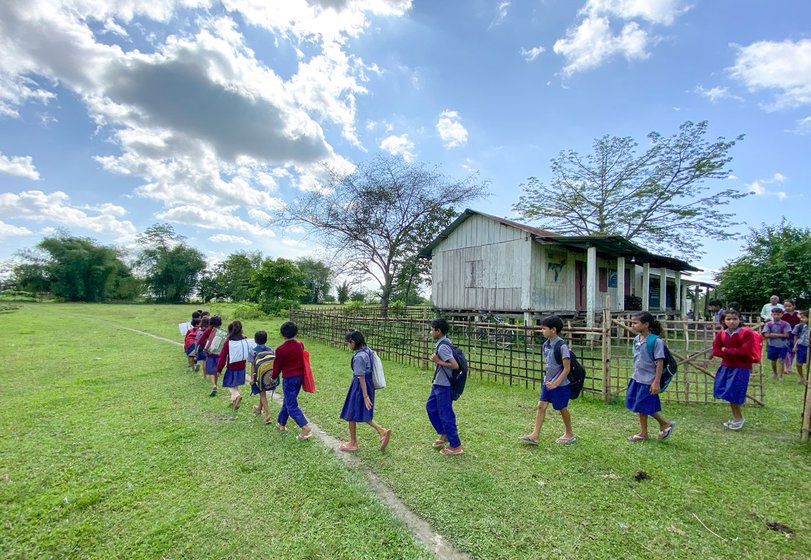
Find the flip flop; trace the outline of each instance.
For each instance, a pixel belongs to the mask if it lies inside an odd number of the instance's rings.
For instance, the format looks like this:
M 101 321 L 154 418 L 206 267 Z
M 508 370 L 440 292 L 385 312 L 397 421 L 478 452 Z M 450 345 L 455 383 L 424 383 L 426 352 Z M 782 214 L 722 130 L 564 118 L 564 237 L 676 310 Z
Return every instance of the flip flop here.
M 561 436 L 556 441 L 557 444 L 572 444 L 576 442 L 577 438 L 573 436 L 569 438 Z
M 520 442 L 529 444 L 535 446 L 539 446 L 539 442 L 540 441 L 532 439 L 530 436 L 526 435 L 518 438 Z
M 272 424 L 274 421 L 274 419 L 270 417 L 264 419 L 264 424 Z
M 309 440 L 312 436 L 312 432 L 311 432 L 307 434 L 301 434 L 301 433 L 296 436 L 296 439 L 300 441 L 304 441 Z
M 281 432 L 285 432 L 289 429 L 287 427 L 277 422 L 276 427 L 277 430 Z
M 239 409 L 241 404 L 242 396 L 240 395 L 238 395 L 235 399 L 233 403 L 233 407 L 236 409 Z
M 359 448 L 355 447 L 352 447 L 347 443 L 344 442 L 339 445 L 339 450 L 343 452 L 352 453 L 357 452 Z
M 459 455 L 463 454 L 463 450 L 461 446 L 459 448 L 455 449 L 448 447 L 442 449 L 440 453 L 447 456 L 458 455 Z
M 675 427 L 675 421 L 671 421 L 669 426 L 666 429 L 659 432 L 658 441 L 663 441 L 669 438 L 672 432 Z
M 432 443 L 432 447 L 436 449 L 444 447 L 448 442 L 447 441 L 440 438 L 439 438 Z
M 212 389 L 209 394 L 210 397 L 215 397 L 217 393 L 217 389 Z
M 647 441 L 649 437 L 638 435 L 640 434 L 635 434 L 629 437 L 626 439 L 630 442 L 636 442 Z
M 389 442 L 392 431 L 393 430 L 389 429 L 384 433 L 384 435 L 380 437 L 380 443 L 379 447 L 380 451 L 386 450 L 385 449 Z
M 254 405 L 253 408 L 253 412 L 256 414 L 260 414 L 261 412 L 259 405 Z

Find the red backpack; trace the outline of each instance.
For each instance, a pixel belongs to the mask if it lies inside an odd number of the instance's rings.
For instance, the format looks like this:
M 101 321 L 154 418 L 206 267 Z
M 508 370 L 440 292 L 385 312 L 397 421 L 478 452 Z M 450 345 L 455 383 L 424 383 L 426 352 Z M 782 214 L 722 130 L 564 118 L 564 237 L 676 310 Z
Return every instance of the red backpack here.
M 761 363 L 762 359 L 763 347 L 763 338 L 762 334 L 748 327 L 742 327 L 741 331 L 742 330 L 749 330 L 753 335 L 753 342 L 751 358 L 753 363 Z

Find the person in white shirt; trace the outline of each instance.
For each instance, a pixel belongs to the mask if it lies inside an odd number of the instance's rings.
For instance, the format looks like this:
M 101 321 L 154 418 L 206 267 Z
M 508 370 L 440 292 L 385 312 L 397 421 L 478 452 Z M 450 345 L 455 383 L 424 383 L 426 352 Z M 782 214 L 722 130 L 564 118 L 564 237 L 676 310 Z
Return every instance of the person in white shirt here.
M 772 295 L 769 303 L 765 304 L 762 308 L 760 315 L 764 322 L 771 319 L 771 312 L 773 308 L 778 308 L 782 311 L 786 311 L 782 304 L 780 304 L 780 298 L 776 295 Z

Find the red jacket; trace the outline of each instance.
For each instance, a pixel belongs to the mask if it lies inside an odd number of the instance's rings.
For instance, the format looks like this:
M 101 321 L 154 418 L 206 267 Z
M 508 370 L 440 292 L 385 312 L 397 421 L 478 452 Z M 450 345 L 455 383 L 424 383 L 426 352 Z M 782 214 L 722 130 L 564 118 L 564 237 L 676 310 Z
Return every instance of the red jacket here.
M 204 330 L 199 342 L 200 346 L 205 349 L 207 343 L 212 331 L 213 331 L 214 327 L 210 326 Z M 213 356 L 216 354 L 211 354 L 207 352 L 206 353 L 207 356 Z
M 245 370 L 246 366 L 246 360 L 232 363 L 228 363 L 229 351 L 229 341 L 232 339 L 228 338 L 220 352 L 217 365 L 217 372 L 221 372 L 223 368 L 227 365 L 229 370 Z M 242 339 L 246 339 L 247 337 L 242 336 Z
M 730 367 L 751 369 L 753 361 L 752 357 L 755 347 L 755 334 L 749 327 L 741 327 L 737 332 L 730 335 L 726 329 L 716 334 L 713 344 L 713 356 L 722 358 L 721 365 Z
M 199 327 L 191 327 L 187 332 L 184 338 L 184 350 L 195 344 L 196 340 L 196 336 L 199 332 Z
M 280 372 L 282 372 L 282 378 L 286 379 L 301 376 L 304 374 L 303 344 L 299 341 L 294 339 L 289 339 L 276 348 L 272 377 L 274 380 L 278 377 Z

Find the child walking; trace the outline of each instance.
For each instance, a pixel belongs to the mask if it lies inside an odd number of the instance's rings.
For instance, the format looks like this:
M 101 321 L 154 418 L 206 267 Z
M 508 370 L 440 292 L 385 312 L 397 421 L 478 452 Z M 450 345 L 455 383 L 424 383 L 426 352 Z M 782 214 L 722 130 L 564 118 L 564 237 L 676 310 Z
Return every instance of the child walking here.
M 217 366 L 220 352 L 223 347 L 215 345 L 214 336 L 219 331 L 222 335 L 222 318 L 216 315 L 210 318 L 210 326 L 203 338 L 203 343 L 206 353 L 206 358 L 204 366 L 204 374 L 211 382 L 211 391 L 209 396 L 213 397 L 217 394 L 218 372 Z
M 559 444 L 570 444 L 577 441 L 572 431 L 570 414 L 568 408 L 570 397 L 570 390 L 568 377 L 571 363 L 570 352 L 566 344 L 559 335 L 563 328 L 563 323 L 559 316 L 551 316 L 544 319 L 541 324 L 541 331 L 546 340 L 543 346 L 543 355 L 546 369 L 538 403 L 533 433 L 519 437 L 522 442 L 537 446 L 539 442 L 540 433 L 549 403 L 551 403 L 554 410 L 559 411 L 563 420 L 565 429 L 564 434 L 555 441 Z M 559 352 L 560 362 L 556 357 L 556 348 Z
M 773 374 L 773 379 L 778 379 L 782 381 L 785 369 L 785 360 L 787 355 L 789 343 L 788 340 L 791 330 L 790 324 L 782 320 L 783 309 L 778 308 L 774 308 L 771 312 L 772 319 L 767 322 L 763 328 L 763 336 L 767 341 L 767 358 L 771 361 Z
M 661 325 L 649 312 L 641 312 L 632 317 L 631 328 L 637 335 L 633 341 L 633 375 L 626 392 L 626 407 L 639 415 L 640 429 L 638 433 L 628 437 L 629 442 L 648 441 L 648 416 L 652 416 L 659 424 L 658 440 L 662 441 L 670 437 L 675 426 L 675 421 L 666 420 L 662 415 L 659 394 L 661 377 L 665 356 L 664 342 L 659 338 L 662 332 Z M 652 356 L 648 349 L 648 340 L 650 336 L 655 336 Z
M 802 367 L 808 362 L 809 332 L 809 311 L 800 311 L 798 314 L 799 318 L 799 322 L 793 331 L 795 343 L 794 344 L 794 349 L 796 357 L 796 369 L 799 376 L 798 385 L 806 382 Z
M 242 398 L 238 388 L 245 384 L 246 376 L 245 369 L 248 360 L 252 359 L 252 347 L 243 333 L 243 328 L 240 321 L 234 321 L 227 327 L 228 336 L 227 341 L 220 352 L 217 365 L 217 372 L 221 372 L 223 368 L 228 365 L 223 378 L 222 386 L 228 388 L 231 395 L 230 405 L 239 410 Z
M 262 356 L 267 356 L 267 360 L 273 360 L 274 351 L 266 345 L 268 336 L 266 331 L 256 331 L 254 338 L 255 346 L 253 350 L 252 370 L 252 383 L 256 383 L 259 389 L 259 396 L 260 404 L 254 407 L 254 412 L 263 415 L 265 425 L 269 424 L 273 421 L 271 416 L 267 398 L 267 390 L 272 390 L 276 387 L 272 382 L 266 385 L 262 376 L 259 376 L 257 359 Z
M 304 370 L 304 347 L 302 343 L 294 338 L 299 330 L 294 322 L 290 321 L 281 324 L 280 333 L 286 340 L 276 348 L 276 357 L 274 362 L 272 379 L 276 380 L 281 372 L 283 389 L 283 403 L 277 418 L 277 429 L 283 432 L 287 431 L 286 423 L 291 417 L 301 429 L 296 438 L 301 441 L 309 439 L 312 435 L 311 426 L 298 405 L 298 396 L 302 386 Z
M 205 362 L 206 357 L 205 344 L 207 334 L 210 334 L 210 318 L 205 315 L 201 317 L 201 321 L 198 333 L 195 338 L 195 352 L 194 363 L 195 361 L 194 371 L 198 373 L 201 367 L 201 362 Z M 203 372 L 203 380 L 205 380 L 205 369 Z
M 731 430 L 740 430 L 745 422 L 741 409 L 745 401 L 747 389 L 752 367 L 755 344 L 754 334 L 752 330 L 741 326 L 741 320 L 739 312 L 733 309 L 728 309 L 724 317 L 725 329 L 716 334 L 713 343 L 713 356 L 722 358 L 721 365 L 717 371 L 714 383 L 714 398 L 729 401 L 733 419 L 724 422 L 723 426 Z
M 436 319 L 430 323 L 430 332 L 432 339 L 436 341 L 434 352 L 431 357 L 431 361 L 435 363 L 435 369 L 431 392 L 426 404 L 426 410 L 430 421 L 438 436 L 431 446 L 437 449 L 442 448 L 441 453 L 448 456 L 463 454 L 463 449 L 457 431 L 456 417 L 452 405 L 452 392 L 451 381 L 452 371 L 460 368 L 451 351 L 451 342 L 446 336 L 449 330 L 449 325 L 445 319 Z
M 788 323 L 791 329 L 789 334 L 787 352 L 784 362 L 784 370 L 790 373 L 793 366 L 795 355 L 793 330 L 799 323 L 799 315 L 796 309 L 795 301 L 787 298 L 784 302 L 784 312 L 781 317 L 782 320 Z
M 198 317 L 191 320 L 191 328 L 189 328 L 184 337 L 184 349 L 187 359 L 187 369 L 193 370 L 195 364 L 196 344 L 197 336 L 199 333 L 199 327 L 201 323 L 201 319 Z
M 340 417 L 348 422 L 350 440 L 340 444 L 339 449 L 345 452 L 354 452 L 358 450 L 358 445 L 356 433 L 356 426 L 358 422 L 365 422 L 374 428 L 379 434 L 379 450 L 384 450 L 388 444 L 392 430 L 384 428 L 373 419 L 375 395 L 372 373 L 373 357 L 362 333 L 358 331 L 352 331 L 345 336 L 345 340 L 349 348 L 354 351 L 350 364 L 353 374 L 352 380 Z

